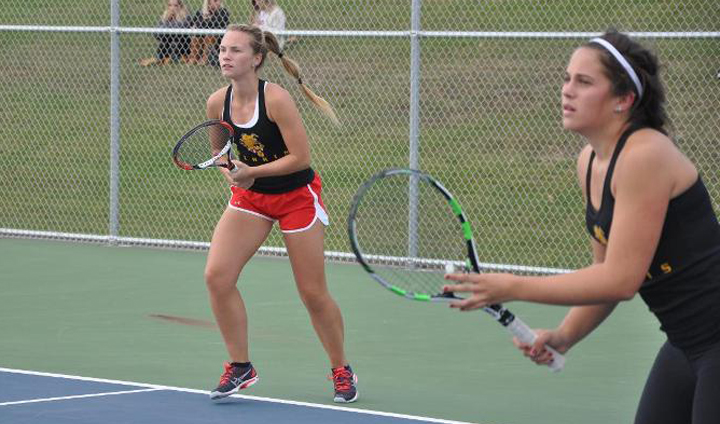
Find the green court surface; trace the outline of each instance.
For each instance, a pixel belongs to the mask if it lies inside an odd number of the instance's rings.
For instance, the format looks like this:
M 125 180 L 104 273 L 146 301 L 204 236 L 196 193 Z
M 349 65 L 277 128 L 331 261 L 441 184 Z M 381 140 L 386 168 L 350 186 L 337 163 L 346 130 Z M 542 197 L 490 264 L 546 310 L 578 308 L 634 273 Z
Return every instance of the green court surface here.
M 459 313 L 442 305 L 406 301 L 380 288 L 355 264 L 329 263 L 327 269 L 329 285 L 344 314 L 348 357 L 359 377 L 360 400 L 351 407 L 486 424 L 631 423 L 645 377 L 663 337 L 654 318 L 638 298 L 619 307 L 603 326 L 568 354 L 566 369 L 557 375 L 527 362 L 513 346 L 505 331 L 482 312 Z M 212 321 L 202 276 L 206 253 L 18 239 L 0 239 L 0 367 L 13 368 L 211 390 L 222 370 L 225 353 L 219 332 L 212 327 L 192 326 L 151 318 L 157 314 Z M 331 405 L 331 382 L 326 379 L 329 364 L 294 288 L 289 263 L 283 258 L 254 258 L 247 267 L 239 284 L 247 303 L 250 320 L 251 355 L 262 380 L 245 394 Z M 532 326 L 553 326 L 564 316 L 565 308 L 513 303 L 510 308 Z

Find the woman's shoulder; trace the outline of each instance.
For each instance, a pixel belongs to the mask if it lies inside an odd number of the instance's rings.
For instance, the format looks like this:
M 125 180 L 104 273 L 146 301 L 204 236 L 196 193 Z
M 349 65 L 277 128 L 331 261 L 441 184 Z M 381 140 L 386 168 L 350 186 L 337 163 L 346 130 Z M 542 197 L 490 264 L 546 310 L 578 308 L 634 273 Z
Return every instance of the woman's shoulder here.
M 219 118 L 219 116 L 222 111 L 224 104 L 224 102 L 228 87 L 225 86 L 218 89 L 209 96 L 206 103 L 206 106 L 209 118 Z
M 638 164 L 638 162 L 650 161 L 663 162 L 663 159 L 669 159 L 681 153 L 670 137 L 662 132 L 652 128 L 641 128 L 629 135 L 622 156 L 624 156 L 624 161 Z
M 591 145 L 588 143 L 583 146 L 577 157 L 577 162 L 578 170 L 581 170 L 581 168 L 587 168 L 588 163 L 593 150 Z
M 592 146 L 588 143 L 583 147 L 578 155 L 577 160 L 576 166 L 577 174 L 578 178 L 581 183 L 585 180 L 586 173 L 588 168 L 589 160 L 592 153 Z M 584 184 L 581 184 L 581 186 L 584 191 Z
M 582 148 L 579 153 L 578 156 L 578 160 L 579 162 L 583 160 L 583 159 L 588 160 L 593 150 L 591 145 L 587 142 Z
M 296 113 L 297 108 L 293 99 L 289 92 L 286 89 L 279 85 L 274 83 L 266 82 L 265 95 L 265 102 L 268 116 L 272 121 L 276 121 L 275 117 L 284 116 L 290 113 Z
M 664 140 L 672 142 L 669 136 L 665 133 L 657 129 L 649 127 L 642 127 L 630 133 L 629 139 L 633 139 L 654 140 Z
M 697 178 L 697 171 L 695 166 L 678 148 L 669 136 L 660 131 L 649 128 L 644 128 L 635 132 L 628 137 L 627 143 L 618 159 L 616 175 L 618 179 L 632 183 L 638 181 L 651 181 L 655 186 L 665 184 L 669 187 L 684 187 Z
M 289 100 L 292 100 L 290 95 L 288 91 L 284 88 L 278 84 L 266 81 L 265 90 L 265 94 L 266 102 L 281 102 Z

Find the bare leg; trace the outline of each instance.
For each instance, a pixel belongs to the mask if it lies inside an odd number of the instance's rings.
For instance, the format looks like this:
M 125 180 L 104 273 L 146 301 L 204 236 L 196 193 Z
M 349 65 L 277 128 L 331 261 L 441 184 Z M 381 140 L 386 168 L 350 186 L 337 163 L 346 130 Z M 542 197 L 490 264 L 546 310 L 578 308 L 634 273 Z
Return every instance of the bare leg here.
M 245 306 L 237 286 L 237 282 L 240 272 L 267 237 L 273 225 L 271 221 L 243 212 L 227 208 L 215 228 L 206 264 L 205 277 L 211 305 L 215 318 L 224 340 L 231 362 L 249 362 L 247 331 L 247 316 Z
M 341 313 L 337 305 L 327 290 L 324 267 L 324 226 L 318 220 L 314 226 L 305 231 L 296 233 L 286 233 L 284 236 L 296 283 L 300 296 L 308 311 L 315 330 L 321 342 L 329 357 L 333 369 L 347 364 L 344 351 L 344 327 Z

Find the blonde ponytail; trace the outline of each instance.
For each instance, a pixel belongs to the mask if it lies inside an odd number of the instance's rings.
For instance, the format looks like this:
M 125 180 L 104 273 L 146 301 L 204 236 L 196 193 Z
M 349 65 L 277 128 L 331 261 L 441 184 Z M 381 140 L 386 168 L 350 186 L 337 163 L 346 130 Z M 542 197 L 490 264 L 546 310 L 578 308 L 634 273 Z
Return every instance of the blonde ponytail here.
M 273 33 L 261 30 L 259 27 L 252 25 L 230 25 L 227 31 L 238 31 L 247 33 L 253 37 L 253 51 L 262 55 L 261 61 L 257 68 L 258 70 L 263 64 L 269 50 L 278 56 L 286 72 L 296 80 L 306 98 L 310 101 L 337 126 L 341 124 L 331 105 L 325 100 L 313 92 L 307 85 L 303 83 L 300 73 L 300 67 L 295 61 L 287 57 L 280 49 L 278 40 Z

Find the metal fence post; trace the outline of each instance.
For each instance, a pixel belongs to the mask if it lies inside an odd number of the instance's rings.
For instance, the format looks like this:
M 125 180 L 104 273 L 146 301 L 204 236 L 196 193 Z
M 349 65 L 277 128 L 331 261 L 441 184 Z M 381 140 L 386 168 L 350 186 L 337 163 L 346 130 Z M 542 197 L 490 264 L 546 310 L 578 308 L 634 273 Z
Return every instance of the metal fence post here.
M 119 181 L 120 165 L 119 161 L 120 151 L 120 45 L 119 41 L 120 11 L 119 0 L 110 0 L 111 12 L 110 35 L 110 155 L 109 190 L 109 244 L 115 244 L 119 233 Z
M 419 140 L 420 110 L 419 100 L 420 92 L 420 43 L 419 39 L 421 28 L 421 0 L 413 0 L 411 14 L 410 49 L 411 53 L 410 68 L 410 106 L 409 151 L 409 168 L 414 169 L 419 169 Z M 409 225 L 408 255 L 416 258 L 418 242 L 417 238 L 418 218 L 418 201 L 417 180 L 414 176 L 410 182 L 408 227 Z

